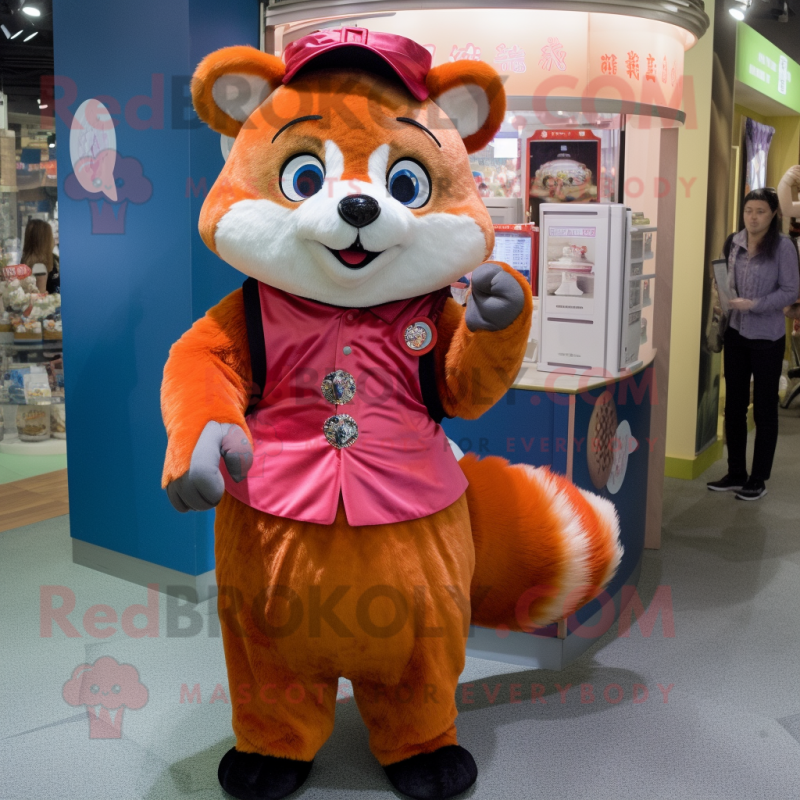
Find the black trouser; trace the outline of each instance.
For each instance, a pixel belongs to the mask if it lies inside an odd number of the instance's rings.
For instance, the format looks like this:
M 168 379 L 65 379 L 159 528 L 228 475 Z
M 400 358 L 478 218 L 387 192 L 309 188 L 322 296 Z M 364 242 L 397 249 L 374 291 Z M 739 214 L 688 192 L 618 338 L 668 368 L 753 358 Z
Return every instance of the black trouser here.
M 747 413 L 750 400 L 750 380 L 753 375 L 753 400 L 756 437 L 751 477 L 765 481 L 769 479 L 778 435 L 778 392 L 785 346 L 785 336 L 778 340 L 752 339 L 741 336 L 737 330 L 729 327 L 725 333 L 724 346 L 724 363 L 726 387 L 725 416 L 725 427 L 728 451 L 728 474 L 738 479 L 746 476 Z

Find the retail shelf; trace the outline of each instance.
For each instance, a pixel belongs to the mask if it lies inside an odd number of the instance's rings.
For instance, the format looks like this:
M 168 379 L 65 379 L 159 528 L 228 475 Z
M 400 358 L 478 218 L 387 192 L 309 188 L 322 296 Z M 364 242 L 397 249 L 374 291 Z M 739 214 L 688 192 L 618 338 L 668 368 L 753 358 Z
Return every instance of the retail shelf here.
M 66 440 L 52 438 L 39 442 L 25 442 L 21 441 L 15 436 L 12 440 L 8 441 L 8 434 L 3 441 L 0 441 L 0 453 L 11 455 L 62 455 L 66 454 Z
M 61 405 L 65 404 L 65 398 L 56 396 L 58 397 L 43 398 L 40 402 L 28 402 L 24 400 L 19 400 L 11 398 L 6 398 L 0 399 L 0 405 L 40 405 L 44 406 L 57 405 Z
M 653 226 L 640 226 L 632 225 L 631 228 L 631 233 L 652 233 L 657 232 L 657 227 Z
M 43 350 L 63 350 L 63 340 L 55 339 L 41 340 L 36 340 L 22 341 L 16 340 L 12 342 L 4 342 L 0 344 L 7 349 L 22 352 L 33 352 Z
M 646 253 L 640 258 L 632 258 L 630 259 L 632 263 L 640 263 L 646 261 L 651 260 L 655 257 L 655 253 L 651 251 Z
M 657 275 L 654 273 L 647 273 L 649 274 L 633 275 L 630 276 L 630 281 L 637 281 L 655 279 Z

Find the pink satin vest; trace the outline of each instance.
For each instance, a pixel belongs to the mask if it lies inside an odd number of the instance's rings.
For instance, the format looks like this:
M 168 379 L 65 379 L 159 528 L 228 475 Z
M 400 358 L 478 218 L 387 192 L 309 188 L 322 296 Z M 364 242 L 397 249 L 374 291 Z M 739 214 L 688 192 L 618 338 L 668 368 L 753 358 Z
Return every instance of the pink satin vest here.
M 291 295 L 264 284 L 258 284 L 267 358 L 266 388 L 258 405 L 246 418 L 254 440 L 254 463 L 245 480 L 236 485 L 222 466 L 226 489 L 231 495 L 250 506 L 270 514 L 301 521 L 332 524 L 341 495 L 349 524 L 355 526 L 393 523 L 424 517 L 449 506 L 463 494 L 468 484 L 441 427 L 432 420 L 423 400 L 419 376 L 419 357 L 403 339 L 410 323 L 424 317 L 435 323 L 447 296 L 442 292 L 365 309 L 335 307 Z M 349 401 L 335 404 L 325 397 L 321 388 L 325 376 L 339 369 L 347 372 L 355 381 L 355 393 Z M 323 426 L 343 414 L 351 418 L 337 443 L 350 445 L 338 447 L 330 443 Z

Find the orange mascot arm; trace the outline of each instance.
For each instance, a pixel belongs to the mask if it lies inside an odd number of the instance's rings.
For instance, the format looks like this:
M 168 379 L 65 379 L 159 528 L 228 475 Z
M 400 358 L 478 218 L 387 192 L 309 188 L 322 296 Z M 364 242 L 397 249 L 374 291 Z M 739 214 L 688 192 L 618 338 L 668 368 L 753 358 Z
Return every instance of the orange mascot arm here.
M 464 309 L 449 298 L 437 325 L 438 341 L 435 351 L 438 394 L 447 415 L 470 419 L 477 418 L 497 402 L 506 392 L 513 382 L 520 368 L 529 336 L 533 303 L 529 283 L 517 272 L 507 265 L 501 264 L 504 270 L 513 276 L 522 286 L 525 300 L 523 309 L 511 325 L 500 331 L 469 330 L 466 324 Z
M 194 448 L 206 424 L 211 421 L 238 424 L 251 437 L 243 415 L 250 401 L 251 371 L 242 289 L 230 294 L 198 320 L 172 347 L 164 372 L 161 394 L 162 414 L 168 436 L 168 445 L 162 480 L 163 488 L 188 471 Z

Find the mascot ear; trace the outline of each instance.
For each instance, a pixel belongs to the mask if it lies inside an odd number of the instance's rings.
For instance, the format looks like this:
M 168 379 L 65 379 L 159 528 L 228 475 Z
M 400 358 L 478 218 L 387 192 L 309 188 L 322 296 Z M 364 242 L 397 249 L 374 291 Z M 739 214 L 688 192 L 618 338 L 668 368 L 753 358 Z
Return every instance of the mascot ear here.
M 479 61 L 458 61 L 441 65 L 430 70 L 426 82 L 431 98 L 447 115 L 452 121 L 463 140 L 469 154 L 482 149 L 494 138 L 502 123 L 506 108 L 506 99 L 500 76 L 491 66 Z
M 235 137 L 251 113 L 280 85 L 285 69 L 283 62 L 278 58 L 248 46 L 235 46 L 218 50 L 205 57 L 197 67 L 191 83 L 193 104 L 199 117 L 215 131 L 230 137 Z

